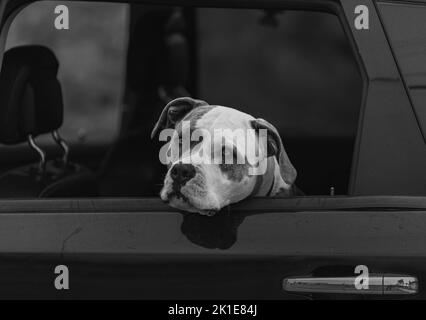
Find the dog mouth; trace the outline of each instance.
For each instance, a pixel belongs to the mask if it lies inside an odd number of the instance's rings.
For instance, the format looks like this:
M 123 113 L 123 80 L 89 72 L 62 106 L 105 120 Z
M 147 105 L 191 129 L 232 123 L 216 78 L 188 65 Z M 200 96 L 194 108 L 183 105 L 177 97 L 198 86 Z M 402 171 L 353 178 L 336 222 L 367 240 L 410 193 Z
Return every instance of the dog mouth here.
M 184 210 L 189 212 L 198 213 L 202 215 L 210 216 L 214 216 L 219 210 L 220 209 L 212 208 L 204 209 L 200 208 L 195 204 L 191 201 L 190 197 L 186 196 L 180 191 L 171 191 L 167 196 L 167 198 L 163 201 L 168 204 L 178 209 Z
M 199 210 L 199 213 L 203 215 L 209 216 L 213 216 L 219 211 L 217 210 L 211 209 L 213 210 Z
M 186 203 L 190 205 L 192 205 L 189 199 L 189 198 L 182 194 L 180 190 L 172 190 L 168 195 L 166 200 L 164 201 L 167 203 L 169 203 L 171 199 L 174 199 L 181 200 Z

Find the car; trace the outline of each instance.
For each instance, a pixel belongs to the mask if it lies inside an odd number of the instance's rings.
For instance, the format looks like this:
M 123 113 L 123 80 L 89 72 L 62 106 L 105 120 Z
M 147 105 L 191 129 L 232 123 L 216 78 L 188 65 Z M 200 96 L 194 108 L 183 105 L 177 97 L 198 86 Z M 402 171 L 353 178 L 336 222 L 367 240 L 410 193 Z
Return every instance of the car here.
M 424 94 L 426 61 L 422 35 L 426 35 L 426 1 L 282 0 L 180 0 L 101 3 L 87 1 L 73 2 L 1 0 L 1 33 L 0 110 L 2 128 L 14 128 L 3 134 L 0 158 L 0 298 L 88 299 L 93 298 L 170 299 L 426 299 L 426 162 Z M 287 151 L 298 172 L 297 184 L 307 196 L 283 198 L 251 198 L 226 208 L 212 217 L 179 211 L 164 204 L 158 196 L 165 170 L 158 158 L 159 141 L 152 141 L 149 135 L 164 105 L 173 97 L 192 95 L 213 103 L 235 106 L 268 119 L 280 129 Z M 28 109 L 18 107 L 30 94 L 24 87 L 14 108 L 9 110 L 11 86 L 9 62 L 35 71 L 48 54 L 38 47 L 22 58 L 13 48 L 23 45 L 50 46 L 59 61 L 59 72 L 49 64 L 48 95 L 62 85 L 66 111 L 37 102 Z M 43 70 L 36 79 L 28 78 L 35 93 L 48 76 Z M 41 185 L 33 170 L 47 170 L 50 180 Z M 66 270 L 70 280 L 59 284 L 55 279 Z M 54 20 L 65 13 L 70 17 L 59 22 L 62 28 L 55 28 Z M 26 126 L 32 127 L 18 138 L 13 134 Z M 54 11 L 59 4 L 69 9 Z M 123 105 L 110 110 L 105 105 Z

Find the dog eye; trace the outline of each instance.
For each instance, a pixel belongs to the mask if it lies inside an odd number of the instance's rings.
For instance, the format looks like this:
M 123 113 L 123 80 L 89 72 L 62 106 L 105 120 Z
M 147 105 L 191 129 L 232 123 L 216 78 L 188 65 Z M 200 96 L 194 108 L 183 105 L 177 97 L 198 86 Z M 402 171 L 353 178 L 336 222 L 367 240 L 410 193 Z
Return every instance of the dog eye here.
M 235 150 L 232 150 L 232 154 L 230 149 L 223 146 L 222 149 L 222 163 L 225 163 L 226 159 L 231 159 L 232 163 L 236 158 L 236 154 Z M 231 157 L 232 155 L 232 159 Z

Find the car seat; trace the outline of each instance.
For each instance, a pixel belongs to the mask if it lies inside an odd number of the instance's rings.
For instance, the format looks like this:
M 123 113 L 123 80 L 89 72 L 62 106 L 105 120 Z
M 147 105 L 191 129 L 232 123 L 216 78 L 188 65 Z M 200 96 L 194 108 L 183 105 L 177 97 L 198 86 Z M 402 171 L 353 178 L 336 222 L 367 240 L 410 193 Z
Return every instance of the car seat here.
M 0 176 L 0 198 L 86 197 L 97 196 L 97 188 L 96 177 L 88 168 L 68 161 L 68 147 L 61 138 L 57 130 L 61 127 L 63 120 L 63 103 L 61 86 L 57 76 L 59 64 L 53 52 L 44 46 L 29 45 L 16 47 L 5 52 L 0 77 L 0 143 L 8 145 L 17 145 L 27 141 L 32 149 L 39 155 L 40 159 L 39 163 L 33 163 L 9 170 Z M 62 159 L 47 160 L 45 153 L 35 142 L 36 137 L 50 132 L 54 139 L 64 151 Z

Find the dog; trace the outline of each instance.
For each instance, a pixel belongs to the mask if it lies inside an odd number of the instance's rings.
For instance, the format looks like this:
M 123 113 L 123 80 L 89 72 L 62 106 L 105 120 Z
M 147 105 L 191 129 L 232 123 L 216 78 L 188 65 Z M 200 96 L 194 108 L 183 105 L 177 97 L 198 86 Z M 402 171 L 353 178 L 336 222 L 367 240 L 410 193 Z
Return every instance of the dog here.
M 277 130 L 273 125 L 263 119 L 257 118 L 233 108 L 216 105 L 209 105 L 206 101 L 186 97 L 182 97 L 173 100 L 166 105 L 152 131 L 151 138 L 156 138 L 165 129 L 171 130 L 169 143 L 164 146 L 164 151 L 169 152 L 175 148 L 180 151 L 171 156 L 167 163 L 168 169 L 160 195 L 161 199 L 173 207 L 186 211 L 211 216 L 227 205 L 238 202 L 246 198 L 260 196 L 273 197 L 278 195 L 289 196 L 296 194 L 294 183 L 297 175 L 296 170 L 290 161 Z M 240 146 L 229 136 L 229 132 L 250 132 L 249 128 L 254 134 L 244 136 L 246 146 L 255 146 L 257 150 L 256 158 L 247 154 L 246 150 L 241 150 Z M 190 132 L 195 132 L 199 129 L 212 135 L 214 139 L 196 139 L 183 146 L 182 138 L 185 125 L 190 127 Z M 210 151 L 216 156 L 222 159 L 229 156 L 236 157 L 240 156 L 246 160 L 242 163 L 223 163 L 212 163 Z M 215 139 L 215 130 L 221 130 L 225 133 L 219 139 Z M 265 139 L 261 140 L 258 132 L 263 129 Z M 219 149 L 220 155 L 216 154 Z M 265 168 L 262 172 L 260 167 Z

